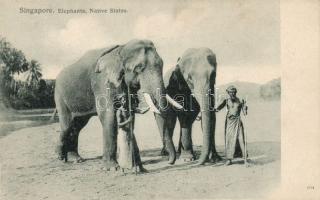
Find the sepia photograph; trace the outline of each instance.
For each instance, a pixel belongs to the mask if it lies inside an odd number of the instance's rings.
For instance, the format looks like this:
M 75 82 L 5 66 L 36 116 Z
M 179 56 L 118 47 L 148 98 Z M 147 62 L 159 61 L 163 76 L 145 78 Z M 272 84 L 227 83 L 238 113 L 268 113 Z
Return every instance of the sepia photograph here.
M 260 1 L 256 0 L 222 1 L 209 0 L 153 1 L 142 0 L 136 1 L 15 1 L 3 0 L 0 9 L 0 121 L 1 199 L 190 199 L 268 199 L 281 187 L 282 165 L 282 91 L 282 63 L 281 0 Z M 316 189 L 314 183 L 309 184 L 310 190 Z

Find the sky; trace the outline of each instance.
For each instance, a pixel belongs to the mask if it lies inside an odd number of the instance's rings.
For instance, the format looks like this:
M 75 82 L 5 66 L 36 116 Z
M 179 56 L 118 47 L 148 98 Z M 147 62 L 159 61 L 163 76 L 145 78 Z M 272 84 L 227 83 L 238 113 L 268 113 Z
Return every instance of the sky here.
M 209 47 L 216 54 L 218 64 L 217 83 L 222 84 L 238 80 L 242 81 L 263 83 L 281 76 L 280 49 L 280 9 L 278 0 L 261 1 L 257 0 L 240 0 L 236 1 L 228 0 L 223 1 L 213 0 L 209 1 L 203 0 L 196 1 L 186 0 L 172 1 L 166 0 L 158 1 L 154 0 L 126 1 L 91 1 L 87 0 L 67 1 L 46 1 L 42 0 L 28 1 L 17 0 L 15 1 L 3 0 L 0 9 L 0 35 L 4 37 L 16 47 L 24 52 L 28 59 L 35 59 L 39 61 L 43 69 L 44 78 L 55 78 L 62 68 L 73 63 L 87 51 L 91 49 L 105 47 L 115 44 L 123 44 L 132 39 L 149 39 L 153 41 L 159 54 L 164 59 L 164 72 L 175 65 L 177 59 L 186 49 L 196 47 Z M 118 14 L 57 14 L 58 8 L 67 9 L 86 9 L 95 8 L 106 9 L 115 8 L 126 9 L 128 13 Z M 53 14 L 27 14 L 19 13 L 19 8 L 51 8 L 57 11 Z

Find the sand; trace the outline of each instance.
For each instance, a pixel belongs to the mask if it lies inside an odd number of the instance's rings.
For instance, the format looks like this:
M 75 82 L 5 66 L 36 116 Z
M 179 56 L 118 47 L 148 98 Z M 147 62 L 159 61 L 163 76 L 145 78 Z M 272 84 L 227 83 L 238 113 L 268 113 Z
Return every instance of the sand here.
M 0 139 L 1 161 L 1 199 L 113 199 L 183 199 L 236 198 L 257 198 L 266 197 L 276 190 L 280 183 L 280 102 L 265 102 L 250 105 L 249 116 L 244 121 L 248 136 L 248 149 L 251 162 L 248 168 L 243 165 L 241 160 L 237 160 L 232 166 L 224 166 L 222 162 L 213 164 L 209 163 L 204 166 L 198 166 L 196 162 L 184 162 L 178 159 L 175 165 L 168 165 L 166 158 L 159 156 L 161 144 L 159 133 L 151 112 L 137 117 L 135 134 L 139 145 L 144 166 L 150 172 L 136 176 L 134 173 L 110 172 L 102 170 L 103 164 L 101 157 L 102 152 L 101 131 L 101 125 L 96 117 L 92 118 L 89 123 L 81 132 L 79 145 L 80 153 L 87 160 L 83 163 L 63 162 L 59 161 L 54 151 L 59 134 L 59 123 L 54 123 L 49 125 L 20 129 Z M 225 113 L 223 112 L 218 114 L 216 137 L 219 155 L 224 156 L 223 148 L 223 128 Z M 199 154 L 202 137 L 200 130 L 200 125 L 197 121 L 193 129 L 193 139 L 197 154 Z M 179 126 L 175 131 L 174 141 L 177 145 Z

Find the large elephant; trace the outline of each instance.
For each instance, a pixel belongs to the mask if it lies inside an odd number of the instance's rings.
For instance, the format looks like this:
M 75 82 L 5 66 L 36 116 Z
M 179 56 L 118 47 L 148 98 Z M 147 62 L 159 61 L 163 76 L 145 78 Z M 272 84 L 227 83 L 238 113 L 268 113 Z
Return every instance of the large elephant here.
M 167 104 L 167 99 L 159 96 L 165 94 L 165 90 L 162 75 L 163 62 L 152 42 L 147 40 L 133 40 L 123 45 L 117 45 L 112 47 L 94 50 L 88 52 L 84 55 L 75 63 L 62 70 L 56 79 L 55 96 L 56 107 L 58 111 L 61 130 L 60 138 L 58 144 L 57 149 L 60 159 L 67 159 L 68 152 L 79 160 L 81 160 L 78 151 L 78 138 L 80 130 L 84 127 L 92 116 L 98 115 L 103 128 L 103 158 L 107 169 L 117 168 L 116 153 L 117 146 L 116 142 L 117 132 L 117 124 L 115 115 L 116 107 L 115 100 L 117 94 L 127 92 L 127 86 L 135 94 L 138 90 L 144 93 L 151 108 L 159 113 L 163 112 L 162 107 Z M 172 142 L 167 142 L 168 149 L 174 149 Z M 140 157 L 136 159 L 140 160 Z
M 194 154 L 192 144 L 192 125 L 201 111 L 201 124 L 203 135 L 203 143 L 201 155 L 199 160 L 199 164 L 203 164 L 210 159 L 214 162 L 221 159 L 216 151 L 215 144 L 215 128 L 216 116 L 214 110 L 214 100 L 215 82 L 217 66 L 215 54 L 208 48 L 193 48 L 185 51 L 179 60 L 175 68 L 167 72 L 164 79 L 166 90 L 168 95 L 181 104 L 185 108 L 181 111 L 169 106 L 167 108 L 167 120 L 162 120 L 167 125 L 160 125 L 161 121 L 157 118 L 161 118 L 161 116 L 155 114 L 162 137 L 164 146 L 168 143 L 166 140 L 172 140 L 173 133 L 177 117 L 181 126 L 180 134 L 180 138 L 178 151 L 182 151 L 180 157 L 186 160 L 194 160 Z M 166 139 L 166 135 L 170 136 L 172 138 Z

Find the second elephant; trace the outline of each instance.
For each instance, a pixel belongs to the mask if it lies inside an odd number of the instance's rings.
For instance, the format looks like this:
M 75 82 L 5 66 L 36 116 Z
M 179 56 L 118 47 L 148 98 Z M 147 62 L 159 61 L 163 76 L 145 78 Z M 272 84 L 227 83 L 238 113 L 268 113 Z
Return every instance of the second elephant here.
M 221 159 L 216 150 L 215 143 L 215 130 L 216 116 L 214 110 L 214 99 L 215 83 L 217 67 L 216 56 L 209 48 L 193 48 L 185 51 L 179 60 L 175 68 L 166 73 L 164 80 L 167 94 L 182 105 L 184 109 L 180 110 L 173 107 L 168 104 L 167 111 L 166 120 L 161 120 L 159 115 L 155 114 L 155 115 L 163 142 L 164 150 L 168 139 L 172 141 L 172 138 L 177 118 L 181 128 L 180 132 L 179 151 L 181 150 L 180 158 L 189 160 L 193 160 L 194 156 L 192 140 L 192 126 L 199 112 L 201 112 L 201 124 L 203 136 L 203 142 L 201 156 L 199 160 L 199 164 L 203 164 L 210 160 L 214 162 Z M 169 133 L 170 138 L 165 138 L 166 133 Z M 160 122 L 168 122 L 165 124 Z

